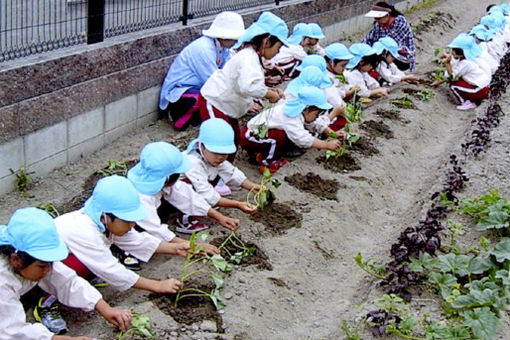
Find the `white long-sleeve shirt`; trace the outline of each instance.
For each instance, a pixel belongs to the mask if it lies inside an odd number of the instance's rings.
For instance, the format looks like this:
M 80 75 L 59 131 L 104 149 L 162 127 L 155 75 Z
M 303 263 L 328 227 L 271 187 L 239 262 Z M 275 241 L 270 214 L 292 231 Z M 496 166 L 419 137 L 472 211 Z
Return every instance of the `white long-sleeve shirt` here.
M 305 122 L 302 114 L 292 118 L 285 115 L 283 111 L 284 103 L 282 103 L 272 107 L 272 109 L 266 110 L 263 111 L 251 119 L 247 124 L 249 131 L 256 131 L 260 125 L 266 124 L 269 129 L 279 129 L 284 131 L 289 139 L 299 148 L 310 148 L 315 140 L 315 138 L 305 127 Z
M 476 86 L 479 88 L 483 88 L 489 85 L 491 80 L 491 74 L 483 71 L 475 62 L 466 59 L 458 60 L 452 57 L 451 61 L 452 71 L 452 76 L 455 78 L 461 78 L 465 81 L 472 85 Z
M 479 46 L 482 48 L 482 53 L 480 57 L 478 58 L 482 58 L 485 62 L 486 61 L 490 68 L 492 75 L 499 68 L 500 64 L 499 59 L 490 53 L 486 42 L 480 42 Z
M 351 87 L 358 86 L 360 90 L 359 90 L 358 94 L 363 97 L 370 97 L 371 93 L 371 90 L 375 89 L 380 87 L 379 83 L 372 77 L 368 73 L 364 72 L 360 72 L 360 71 L 356 69 L 346 70 L 345 69 L 344 74 L 346 80 Z
M 202 196 L 196 193 L 191 185 L 180 180 L 178 180 L 175 184 L 170 187 L 166 187 L 160 192 L 154 195 L 139 194 L 143 208 L 148 212 L 148 216 L 142 221 L 136 223 L 147 232 L 163 241 L 169 242 L 176 236 L 172 231 L 168 229 L 168 224 L 162 223 L 157 211 L 161 203 L 162 197 L 173 206 L 186 215 L 195 216 L 207 216 L 208 212 L 211 207 Z
M 216 70 L 206 82 L 201 90 L 202 96 L 212 105 L 228 116 L 234 118 L 240 118 L 246 114 L 250 105 L 254 98 L 263 98 L 267 92 L 267 88 L 265 82 L 264 70 L 261 64 L 260 58 L 252 47 L 246 47 L 230 59 L 222 69 Z
M 240 187 L 242 183 L 246 180 L 246 176 L 243 172 L 226 160 L 216 167 L 209 164 L 203 157 L 197 149 L 194 149 L 189 152 L 192 160 L 192 167 L 182 176 L 188 179 L 196 192 L 200 195 L 212 206 L 216 206 L 221 197 L 214 189 L 211 182 L 215 180 L 218 176 L 222 179 L 224 183 L 231 187 Z
M 377 71 L 383 79 L 392 84 L 399 83 L 405 75 L 405 73 L 399 69 L 398 68 L 394 63 L 392 63 L 388 65 L 385 61 L 381 61 L 376 69 Z
M 81 309 L 85 311 L 92 311 L 98 302 L 102 297 L 100 293 L 85 280 L 77 276 L 75 272 L 60 262 L 54 262 L 50 271 L 43 279 L 37 282 L 28 280 L 15 273 L 5 256 L 0 257 L 0 340 L 49 340 L 55 335 L 40 323 L 26 323 L 26 314 L 19 298 L 26 293 L 37 284 L 45 291 L 57 297 L 60 302 L 68 306 Z
M 299 45 L 295 45 L 283 46 L 281 47 L 279 52 L 270 60 L 271 63 L 277 65 L 282 65 L 287 64 L 296 60 L 303 60 L 307 55 L 307 53 L 302 46 L 298 44 Z
M 347 91 L 351 88 L 350 84 L 345 84 L 340 81 L 336 76 L 336 75 L 328 70 L 327 73 L 328 77 L 333 81 L 333 85 L 325 89 L 325 93 L 329 104 L 330 104 L 334 107 L 341 106 L 345 107 L 345 103 L 343 99 L 345 98 Z
M 132 229 L 123 236 L 116 236 L 111 233 L 108 237 L 103 233 L 101 233 L 96 224 L 88 215 L 87 215 L 80 210 L 61 215 L 54 220 L 60 237 L 66 244 L 70 252 L 75 256 L 93 273 L 104 280 L 117 290 L 124 291 L 132 287 L 139 280 L 139 275 L 128 269 L 120 263 L 110 250 L 110 247 L 113 243 L 123 250 L 131 254 L 142 261 L 147 262 L 156 251 L 160 244 L 161 240 L 145 232 L 140 233 Z

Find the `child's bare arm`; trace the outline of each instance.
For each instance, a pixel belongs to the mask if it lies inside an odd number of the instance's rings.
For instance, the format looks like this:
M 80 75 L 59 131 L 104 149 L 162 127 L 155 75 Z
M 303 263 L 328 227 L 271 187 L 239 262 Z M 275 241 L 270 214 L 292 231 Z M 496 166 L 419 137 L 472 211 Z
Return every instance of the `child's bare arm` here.
M 256 212 L 257 211 L 257 207 L 252 207 L 245 202 L 243 202 L 222 197 L 219 201 L 218 200 L 217 206 L 223 207 L 236 208 L 248 214 L 252 214 Z
M 240 221 L 239 219 L 235 219 L 224 215 L 215 209 L 211 208 L 210 208 L 208 212 L 208 216 L 216 220 L 224 227 L 232 231 L 236 231 L 240 226 Z
M 159 280 L 154 280 L 142 277 L 140 277 L 134 286 L 136 288 L 153 292 L 158 293 L 175 293 L 182 288 L 181 282 L 173 278 L 165 280 L 157 281 Z
M 258 192 L 259 189 L 260 191 L 260 185 L 255 183 L 248 179 L 246 179 L 241 183 L 241 187 L 244 189 L 248 190 L 252 190 L 253 188 L 253 191 Z
M 315 139 L 312 145 L 313 148 L 321 149 L 325 149 L 335 151 L 342 147 L 342 142 L 337 139 L 334 139 L 325 141 L 317 139 Z

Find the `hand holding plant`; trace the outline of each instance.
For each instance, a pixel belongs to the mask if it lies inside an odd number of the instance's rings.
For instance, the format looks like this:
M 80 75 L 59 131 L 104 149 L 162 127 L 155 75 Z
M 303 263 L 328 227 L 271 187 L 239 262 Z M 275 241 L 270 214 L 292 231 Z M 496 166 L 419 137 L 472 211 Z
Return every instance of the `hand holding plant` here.
M 118 328 L 122 331 L 126 331 L 131 325 L 131 312 L 128 310 L 121 310 L 112 307 L 101 298 L 97 304 L 96 303 L 95 309 L 98 313 L 102 315 L 108 322 L 112 324 Z
M 250 205 L 248 202 L 239 202 L 239 204 L 238 208 L 242 211 L 247 214 L 253 214 L 257 212 L 257 207 L 255 206 Z M 258 189 L 257 192 L 259 191 Z
M 164 294 L 167 293 L 177 293 L 182 287 L 182 286 L 181 282 L 175 279 L 171 278 L 166 280 L 158 281 L 157 284 L 155 292 Z
M 239 229 L 240 225 L 240 221 L 239 219 L 235 219 L 224 215 L 222 215 L 218 220 L 221 225 L 226 228 L 232 231 L 235 231 Z

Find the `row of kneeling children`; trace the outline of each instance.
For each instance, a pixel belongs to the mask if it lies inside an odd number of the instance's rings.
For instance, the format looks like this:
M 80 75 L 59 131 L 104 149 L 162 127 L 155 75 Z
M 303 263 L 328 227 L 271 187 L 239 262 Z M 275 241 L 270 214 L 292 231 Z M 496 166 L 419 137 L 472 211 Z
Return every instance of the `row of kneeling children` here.
M 317 24 L 297 24 L 290 39 L 286 23 L 271 12 L 263 12 L 257 21 L 233 39 L 239 49 L 230 59 L 213 61 L 223 66 L 213 70 L 204 80 L 200 90 L 180 89 L 177 97 L 187 93 L 194 96 L 202 121 L 197 138 L 190 143 L 184 152 L 166 142 L 151 142 L 142 149 L 139 162 L 128 172 L 127 177 L 111 176 L 99 180 L 83 208 L 52 219 L 46 212 L 36 208 L 24 208 L 15 212 L 7 225 L 0 230 L 0 249 L 5 256 L 1 260 L 1 279 L 6 287 L 2 291 L 3 330 L 0 339 L 66 339 L 57 335 L 67 327 L 61 319 L 55 318 L 56 299 L 70 306 L 99 312 L 107 320 L 121 329 L 128 328 L 131 316 L 129 312 L 111 307 L 91 284 L 102 285 L 107 284 L 120 291 L 136 288 L 161 293 L 174 293 L 182 287 L 177 279 L 156 280 L 138 275 L 139 261 L 147 262 L 155 254 L 186 256 L 190 246 L 189 241 L 176 236 L 160 218 L 158 209 L 165 200 L 179 212 L 176 231 L 188 234 L 209 228 L 197 218 L 207 215 L 232 232 L 240 228 L 240 221 L 224 214 L 216 208 L 236 208 L 247 214 L 255 214 L 257 209 L 244 202 L 224 197 L 232 187 L 255 192 L 261 188 L 232 163 L 239 146 L 247 151 L 250 161 L 273 173 L 286 164 L 284 156 L 301 154 L 309 148 L 336 150 L 342 147 L 345 103 L 355 95 L 375 98 L 387 96 L 391 85 L 403 81 L 414 83 L 419 80 L 416 76 L 404 73 L 393 62 L 402 56 L 397 42 L 389 36 L 381 38 L 371 46 L 363 43 L 354 43 L 349 48 L 338 42 L 322 48 L 317 41 L 325 36 Z M 487 63 L 493 73 L 506 49 L 508 25 L 502 26 L 501 14 L 508 13 L 499 5 L 468 35 L 459 37 L 449 46 L 454 49 L 451 55 L 445 56 L 448 72 L 461 76 L 466 83 L 472 80 L 471 73 L 459 72 L 472 57 L 493 58 Z M 45 326 L 27 323 L 20 297 L 37 283 L 49 294 L 40 299 L 36 311 Z M 219 248 L 206 243 L 201 245 L 207 254 L 219 254 Z M 240 126 L 239 119 L 249 112 L 255 113 L 244 128 Z M 466 44 L 467 37 L 472 38 L 485 53 L 476 57 L 476 46 Z M 290 80 L 285 90 L 269 86 L 284 80 Z M 111 251 L 112 244 L 121 249 L 121 263 Z M 266 99 L 272 104 L 263 110 L 260 99 Z M 462 52 L 465 59 L 456 60 Z

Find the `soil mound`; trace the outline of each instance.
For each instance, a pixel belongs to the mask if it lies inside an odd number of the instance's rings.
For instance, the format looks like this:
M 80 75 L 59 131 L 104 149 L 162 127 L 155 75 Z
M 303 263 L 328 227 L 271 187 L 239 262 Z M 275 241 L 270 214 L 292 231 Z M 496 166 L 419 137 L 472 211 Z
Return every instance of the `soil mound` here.
M 302 191 L 312 193 L 312 194 L 321 198 L 332 200 L 337 200 L 337 194 L 339 187 L 339 183 L 335 180 L 330 180 L 322 178 L 318 175 L 309 172 L 305 175 L 297 173 L 291 176 L 286 176 L 284 179 L 286 182 Z
M 380 137 L 387 138 L 385 139 L 390 139 L 394 138 L 393 132 L 390 130 L 389 126 L 384 123 L 379 121 L 370 120 L 362 123 L 360 128 L 364 130 L 371 136 L 375 138 Z
M 286 233 L 287 230 L 293 228 L 300 228 L 302 223 L 302 215 L 296 212 L 286 204 L 280 203 L 272 203 L 264 208 L 264 210 L 250 216 L 251 220 L 262 223 L 267 227 L 266 231 L 272 235 L 280 235 Z

